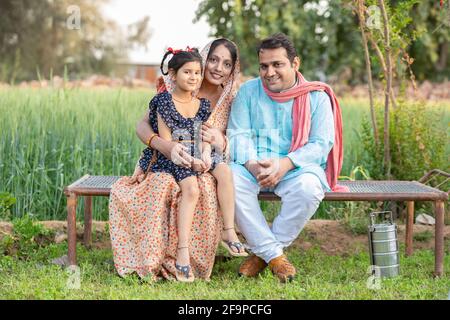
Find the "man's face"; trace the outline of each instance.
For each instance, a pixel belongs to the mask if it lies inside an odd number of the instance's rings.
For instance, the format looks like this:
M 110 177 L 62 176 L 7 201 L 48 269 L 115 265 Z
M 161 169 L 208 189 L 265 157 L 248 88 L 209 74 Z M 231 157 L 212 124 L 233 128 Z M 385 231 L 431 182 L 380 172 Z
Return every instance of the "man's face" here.
M 260 66 L 259 70 L 261 79 L 269 90 L 273 92 L 279 92 L 289 88 L 295 84 L 296 74 L 300 64 L 299 58 L 295 57 L 293 62 L 291 63 L 288 58 L 286 49 L 281 47 L 282 48 L 270 49 L 261 49 L 259 53 L 259 60 Z

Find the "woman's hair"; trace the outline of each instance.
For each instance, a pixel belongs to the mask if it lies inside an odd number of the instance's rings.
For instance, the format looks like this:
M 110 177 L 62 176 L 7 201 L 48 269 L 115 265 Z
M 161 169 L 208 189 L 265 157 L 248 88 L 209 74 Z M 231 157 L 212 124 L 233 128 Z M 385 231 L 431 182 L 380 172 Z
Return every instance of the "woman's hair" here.
M 168 69 L 173 69 L 175 73 L 185 64 L 189 62 L 199 62 L 202 70 L 202 59 L 198 51 L 199 50 L 195 48 L 189 49 L 189 46 L 187 50 L 177 50 L 175 51 L 170 48 L 165 54 L 162 60 L 160 67 L 161 72 L 163 75 L 167 75 L 168 71 L 164 72 L 163 67 L 164 67 L 164 63 L 167 57 L 171 54 L 173 54 L 172 58 L 168 61 Z
M 238 57 L 238 52 L 237 48 L 235 44 L 229 40 L 225 38 L 221 38 L 214 40 L 211 44 L 207 59 L 209 59 L 211 55 L 218 46 L 223 45 L 229 50 L 232 60 L 233 67 L 232 69 L 233 71 Z

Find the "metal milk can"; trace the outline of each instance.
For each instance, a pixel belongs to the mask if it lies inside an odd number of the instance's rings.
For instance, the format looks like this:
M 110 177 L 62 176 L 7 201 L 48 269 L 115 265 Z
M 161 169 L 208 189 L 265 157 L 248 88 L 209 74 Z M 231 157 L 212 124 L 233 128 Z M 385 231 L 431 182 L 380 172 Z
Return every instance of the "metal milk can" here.
M 371 265 L 380 270 L 380 277 L 393 277 L 399 275 L 399 248 L 397 236 L 397 225 L 394 223 L 392 213 L 391 211 L 383 211 L 381 212 L 372 212 L 370 215 L 370 222 L 368 235 L 369 237 L 369 248 L 371 263 Z M 382 223 L 376 223 L 377 215 L 383 215 L 384 219 Z M 387 215 L 390 220 L 385 220 Z

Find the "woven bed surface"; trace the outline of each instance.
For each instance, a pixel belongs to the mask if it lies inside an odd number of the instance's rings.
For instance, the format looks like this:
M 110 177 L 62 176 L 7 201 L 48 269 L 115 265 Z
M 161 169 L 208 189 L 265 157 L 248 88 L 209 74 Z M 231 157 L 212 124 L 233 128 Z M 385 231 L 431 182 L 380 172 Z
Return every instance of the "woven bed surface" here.
M 346 186 L 350 189 L 349 192 L 354 193 L 418 193 L 418 194 L 422 193 L 439 192 L 439 191 L 425 185 L 416 182 L 404 181 L 339 181 L 338 184 Z
M 111 187 L 117 180 L 121 178 L 120 176 L 90 176 L 76 184 L 72 185 L 72 187 L 77 188 L 83 188 L 90 189 L 88 188 L 97 189 L 102 188 L 107 189 L 111 188 Z
M 437 190 L 417 182 L 403 181 L 339 181 L 338 184 L 349 187 L 349 193 L 415 193 L 415 194 L 440 192 Z M 113 184 L 122 177 L 116 176 L 89 176 L 84 179 L 72 185 L 71 188 L 98 189 L 110 189 Z

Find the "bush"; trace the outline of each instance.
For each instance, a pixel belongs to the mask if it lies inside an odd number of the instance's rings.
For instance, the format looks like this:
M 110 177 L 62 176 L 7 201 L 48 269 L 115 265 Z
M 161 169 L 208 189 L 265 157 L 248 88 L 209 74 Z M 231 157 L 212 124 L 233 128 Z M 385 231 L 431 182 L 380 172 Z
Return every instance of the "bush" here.
M 17 256 L 22 259 L 26 259 L 29 257 L 40 247 L 50 243 L 53 236 L 53 232 L 47 229 L 41 224 L 37 222 L 29 215 L 26 215 L 18 219 L 13 220 L 13 235 L 5 235 L 0 242 L 0 251 L 7 255 L 13 256 Z
M 330 217 L 334 220 L 338 220 L 344 228 L 355 235 L 367 234 L 369 223 L 369 214 L 374 211 L 378 211 L 380 204 L 374 205 L 369 202 L 362 202 L 346 201 L 339 204 L 333 204 L 329 210 Z M 371 179 L 371 175 L 369 171 L 362 166 L 356 166 L 350 172 L 349 176 L 340 176 L 339 180 L 367 180 Z
M 447 171 L 448 165 L 445 159 L 446 131 L 439 125 L 443 114 L 439 109 L 427 107 L 424 102 L 398 101 L 396 109 L 392 108 L 390 112 L 390 128 L 391 178 L 398 180 L 416 180 L 432 169 L 436 168 Z M 378 145 L 375 143 L 372 126 L 367 118 L 363 119 L 361 130 L 361 141 L 363 148 L 362 163 L 374 179 L 386 179 L 384 159 L 384 147 L 383 134 L 384 122 L 383 109 L 379 104 L 376 108 L 377 122 L 380 138 Z
M 10 194 L 6 192 L 0 192 L 0 220 L 9 221 L 11 218 L 11 214 L 10 210 L 12 206 L 16 203 L 16 198 L 15 198 Z

